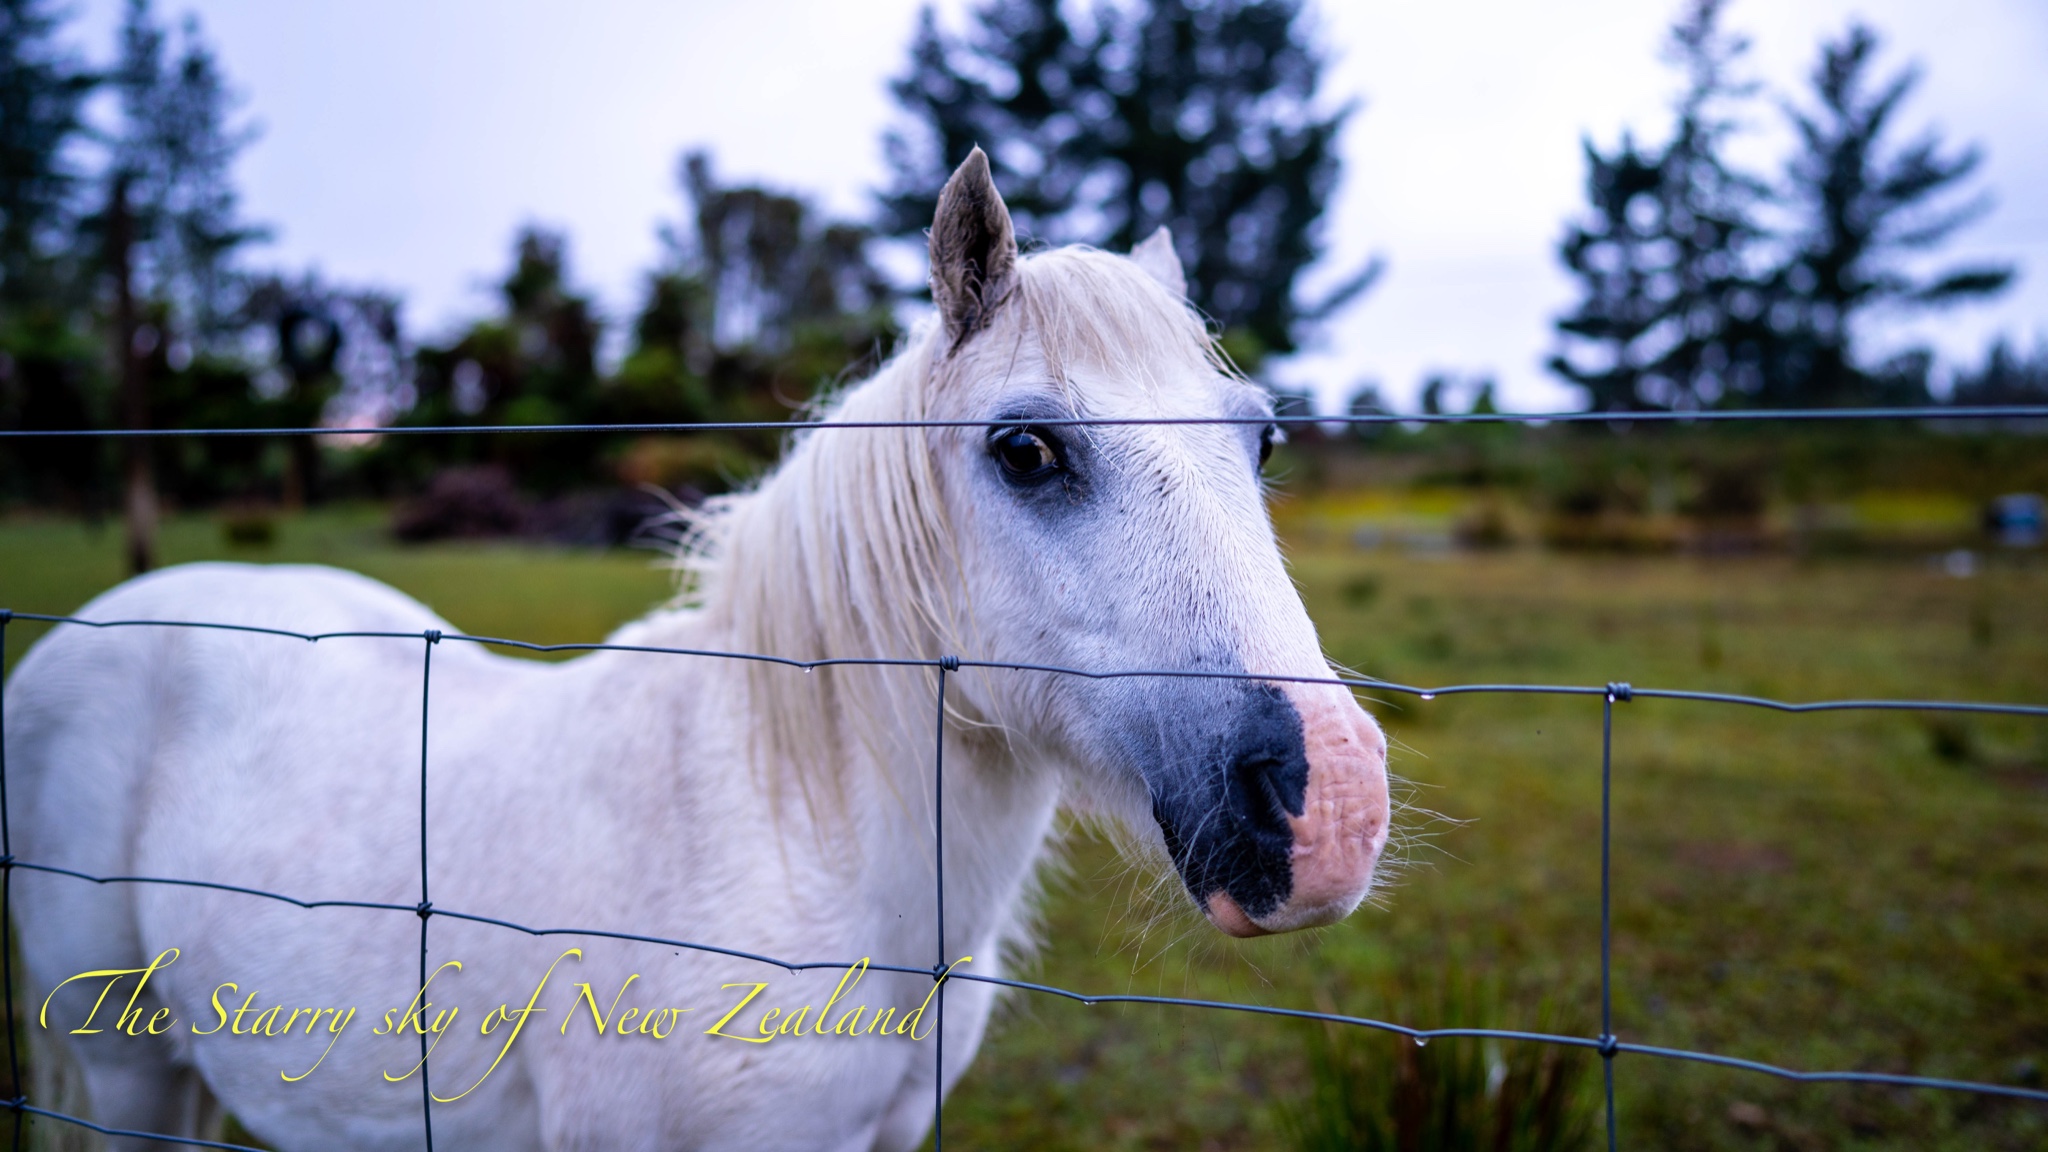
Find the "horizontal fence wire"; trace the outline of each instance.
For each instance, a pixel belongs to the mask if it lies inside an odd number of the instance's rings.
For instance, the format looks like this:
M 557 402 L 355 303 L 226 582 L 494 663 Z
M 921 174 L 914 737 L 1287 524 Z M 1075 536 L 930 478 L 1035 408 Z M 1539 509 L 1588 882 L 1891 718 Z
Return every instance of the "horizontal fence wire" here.
M 1469 694 L 1567 695 L 1600 698 L 1603 707 L 1602 962 L 1602 1032 L 1593 1037 L 1493 1028 L 1422 1028 L 1359 1016 L 1267 1005 L 1173 997 L 1089 992 L 1020 980 L 947 970 L 942 955 L 934 966 L 866 961 L 868 970 L 925 976 L 939 981 L 935 1057 L 939 1074 L 935 1093 L 943 1092 L 943 993 L 946 980 L 967 981 L 1089 1005 L 1127 1004 L 1223 1011 L 1367 1028 L 1419 1040 L 1474 1038 L 1541 1043 L 1594 1051 L 1603 1057 L 1612 1143 L 1613 1057 L 1631 1054 L 1737 1069 L 1805 1083 L 1833 1082 L 1950 1090 L 2048 1103 L 2048 1090 L 1936 1077 L 1844 1070 L 1804 1071 L 1735 1056 L 1622 1041 L 1613 1033 L 1611 1012 L 1610 829 L 1612 708 L 1616 702 L 1659 699 L 1762 708 L 1784 712 L 1855 711 L 1965 712 L 2048 718 L 2048 705 L 1931 700 L 1875 699 L 1795 701 L 1627 685 L 1489 684 L 1409 685 L 1366 677 L 1313 677 L 1159 669 L 1090 669 L 1038 664 L 953 658 L 850 657 L 808 661 L 752 652 L 596 643 L 540 644 L 515 639 L 434 631 L 365 631 L 305 632 L 221 622 L 182 620 L 94 620 L 71 616 L 0 610 L 0 638 L 10 620 L 101 629 L 132 628 L 200 629 L 310 642 L 356 639 L 419 641 L 428 654 L 437 643 L 456 642 L 534 652 L 604 651 L 742 661 L 806 670 L 823 667 L 913 667 L 934 669 L 940 677 L 939 736 L 935 741 L 934 790 L 943 782 L 944 676 L 968 668 L 1104 679 L 1154 677 L 1326 684 L 1411 695 L 1421 700 Z M 408 913 L 421 918 L 423 958 L 427 923 L 438 916 L 536 936 L 572 936 L 642 943 L 741 959 L 788 971 L 849 970 L 863 963 L 857 960 L 784 958 L 711 943 L 591 926 L 535 926 L 485 914 L 436 906 L 427 900 L 424 803 L 427 767 L 424 717 L 429 688 L 427 655 L 422 678 L 422 899 L 415 904 L 330 898 L 310 899 L 262 889 L 191 878 L 132 875 L 101 876 L 12 856 L 5 825 L 5 761 L 0 758 L 0 841 L 5 841 L 5 884 L 17 868 L 99 884 L 170 885 L 227 892 L 286 903 L 303 909 L 350 908 Z M 17 1070 L 15 1095 L 4 1104 L 20 1119 L 24 1114 L 77 1124 L 111 1135 L 152 1135 L 105 1129 L 71 1116 L 30 1105 L 20 1090 Z M 199 1147 L 235 1148 L 239 1145 L 158 1135 L 167 1141 Z M 431 1097 L 423 1090 L 423 1136 L 431 1148 Z M 942 1141 L 942 1096 L 935 1098 L 934 1134 Z M 943 864 L 937 876 L 939 916 L 943 916 Z
M 112 1136 L 153 1139 L 184 1146 L 243 1150 L 246 1146 L 172 1135 L 112 1129 L 29 1103 L 22 1087 L 11 970 L 11 879 L 18 868 L 98 884 L 175 885 L 285 902 L 304 909 L 343 907 L 409 913 L 420 918 L 420 985 L 425 988 L 428 923 L 439 916 L 536 936 L 566 935 L 644 943 L 736 958 L 787 970 L 850 969 L 863 961 L 779 958 L 725 946 L 598 927 L 532 926 L 497 917 L 434 906 L 428 898 L 427 790 L 429 767 L 427 729 L 432 650 L 440 642 L 458 642 L 537 653 L 616 652 L 747 661 L 806 670 L 831 667 L 916 667 L 936 670 L 938 718 L 933 767 L 935 812 L 942 813 L 946 676 L 965 668 L 1098 679 L 1179 678 L 1321 684 L 1410 695 L 1424 701 L 1453 695 L 1506 694 L 1598 697 L 1602 702 L 1601 927 L 1601 1035 L 1592 1037 L 1490 1028 L 1427 1029 L 1345 1014 L 1225 1001 L 1089 992 L 948 969 L 944 954 L 943 815 L 935 822 L 936 912 L 941 952 L 934 966 L 864 962 L 869 970 L 927 976 L 936 982 L 934 1149 L 943 1148 L 944 984 L 955 979 L 1093 1005 L 1131 1004 L 1232 1012 L 1368 1028 L 1414 1039 L 1471 1038 L 1532 1042 L 1595 1051 L 1603 1058 L 1607 1145 L 1619 1146 L 1614 1111 L 1614 1058 L 1623 1053 L 1730 1068 L 1806 1083 L 1831 1082 L 1947 1090 L 2048 1103 L 2048 1090 L 1934 1077 L 1855 1071 L 1803 1071 L 1733 1056 L 1622 1041 L 1612 1027 L 1611 829 L 1612 721 L 1615 703 L 1654 699 L 1750 707 L 1790 713 L 1857 711 L 1955 712 L 2048 718 L 2048 705 L 1967 701 L 1876 699 L 1797 701 L 1687 690 L 1639 688 L 1620 682 L 1597 686 L 1491 683 L 1424 687 L 1359 676 L 1304 677 L 1166 669 L 1091 669 L 961 658 L 859 657 L 801 660 L 758 653 L 602 643 L 542 644 L 508 638 L 439 632 L 361 631 L 307 632 L 221 622 L 174 620 L 98 620 L 0 609 L 0 642 L 11 620 L 99 629 L 143 627 L 217 630 L 298 640 L 391 639 L 423 643 L 420 801 L 421 899 L 415 904 L 302 897 L 200 879 L 134 875 L 100 876 L 13 856 L 8 820 L 4 717 L 0 715 L 0 977 L 5 983 L 11 1096 L 0 1105 L 13 1114 L 13 1147 L 21 1148 L 26 1117 L 40 1117 Z M 1028 421 L 1032 426 L 1209 425 L 1348 427 L 1479 424 L 1665 424 L 1858 421 L 2048 421 L 2048 407 L 2011 405 L 1857 409 L 1290 416 L 1235 418 L 1059 418 Z M 866 428 L 989 428 L 989 420 L 915 420 L 337 428 L 0 430 L 0 440 L 580 433 L 795 432 Z M 432 1150 L 432 1108 L 422 1035 L 422 1137 Z
M 241 632 L 315 642 L 338 639 L 373 638 L 461 642 L 542 654 L 612 652 L 700 657 L 759 663 L 805 670 L 838 667 L 914 667 L 938 670 L 981 669 L 1032 672 L 1097 680 L 1143 678 L 1225 680 L 1340 686 L 1394 692 L 1427 701 L 1442 697 L 1479 694 L 1559 695 L 1601 697 L 1617 686 L 1498 683 L 1483 683 L 1419 686 L 1365 676 L 1315 676 L 1179 669 L 1088 669 L 1035 663 L 957 658 L 839 657 L 808 660 L 751 652 L 597 642 L 539 643 L 509 638 L 448 632 L 354 630 L 311 632 L 239 624 L 176 620 L 91 620 L 72 616 L 0 610 L 1 619 L 96 628 L 153 627 Z M 2048 705 L 1989 702 L 1903 699 L 1849 699 L 1800 702 L 1742 695 L 1629 686 L 1629 699 L 1664 699 L 1739 705 L 1791 713 L 1834 711 L 1920 711 L 1965 712 L 2048 717 Z
M 1479 424 L 1546 425 L 1716 424 L 1963 421 L 2048 422 L 2048 405 L 1938 405 L 1907 407 L 1433 413 L 1155 417 L 1057 417 L 994 421 L 969 419 L 728 421 L 493 425 L 386 425 L 349 427 L 0 429 L 0 439 L 126 439 L 338 436 L 342 437 L 480 434 L 614 434 L 764 432 L 807 432 L 820 430 L 985 428 L 994 425 L 1026 424 L 1035 427 L 1144 426 L 1258 426 L 1352 428 Z

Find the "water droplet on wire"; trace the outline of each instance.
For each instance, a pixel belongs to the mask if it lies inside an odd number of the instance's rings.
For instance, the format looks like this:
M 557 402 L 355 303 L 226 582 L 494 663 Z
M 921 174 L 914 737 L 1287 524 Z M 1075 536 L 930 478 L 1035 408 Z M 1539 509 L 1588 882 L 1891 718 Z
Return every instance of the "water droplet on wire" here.
M 1419 699 L 1423 701 L 1431 701 L 1435 699 L 1435 693 L 1427 692 L 1419 694 Z
M 1419 1048 L 1426 1047 L 1428 1043 L 1428 1037 L 1417 1036 L 1413 1038 L 1415 1045 Z

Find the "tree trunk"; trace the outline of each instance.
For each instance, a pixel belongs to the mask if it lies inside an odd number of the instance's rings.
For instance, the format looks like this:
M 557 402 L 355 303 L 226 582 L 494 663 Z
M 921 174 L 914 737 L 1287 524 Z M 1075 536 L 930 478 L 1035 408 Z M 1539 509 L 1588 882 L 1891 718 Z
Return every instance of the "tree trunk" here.
M 286 512 L 299 512 L 308 500 L 313 468 L 312 458 L 314 445 L 311 437 L 294 437 L 285 442 L 286 453 L 283 473 L 281 499 Z
M 115 309 L 112 337 L 114 359 L 119 372 L 123 427 L 134 434 L 148 429 L 147 363 L 136 348 L 139 327 L 133 289 L 133 220 L 128 197 L 128 177 L 124 174 L 115 177 L 108 214 L 108 240 L 115 291 Z M 140 574 L 154 568 L 159 514 L 150 440 L 138 434 L 124 439 L 125 459 L 124 507 L 127 553 L 131 573 Z

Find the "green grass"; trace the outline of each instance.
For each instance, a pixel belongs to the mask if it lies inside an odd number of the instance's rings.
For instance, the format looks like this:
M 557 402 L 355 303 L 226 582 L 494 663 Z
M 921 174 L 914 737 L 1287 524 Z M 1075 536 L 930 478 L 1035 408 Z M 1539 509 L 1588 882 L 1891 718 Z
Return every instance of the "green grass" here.
M 1965 720 L 1947 740 L 1923 716 L 1889 714 L 1794 716 L 1706 705 L 1642 701 L 1618 706 L 1615 737 L 1616 1029 L 1629 1040 L 1715 1050 L 1799 1066 L 1918 1072 L 2010 1082 L 2038 1077 L 2048 1046 L 2048 722 Z M 1327 549 L 1299 552 L 1295 569 L 1333 655 L 1363 672 L 1410 682 L 1501 681 L 1679 686 L 1787 697 L 1910 696 L 2041 701 L 2048 696 L 2048 571 L 2039 562 L 1994 564 L 1973 581 L 1954 580 L 1919 562 L 1587 558 L 1530 552 L 1428 558 Z M 1123 882 L 1099 848 L 1078 853 L 1075 881 L 1053 908 L 1043 978 L 1071 986 L 1328 1006 L 1368 1016 L 1393 1009 L 1381 988 L 1458 967 L 1502 986 L 1508 1027 L 1534 1025 L 1546 995 L 1597 1019 L 1599 703 L 1591 699 L 1387 696 L 1382 706 L 1414 804 L 1462 824 L 1410 813 L 1409 867 L 1383 903 L 1315 936 L 1236 944 L 1216 940 L 1186 918 L 1146 936 L 1128 925 Z M 1221 1015 L 1032 1004 L 996 1036 L 951 1110 L 966 1145 L 978 1147 L 1261 1147 L 1276 1141 L 1275 1110 L 1310 1094 L 1299 1035 L 1261 1020 Z M 1635 1148 L 2035 1147 L 2048 1136 L 2048 1109 L 1927 1093 L 1789 1085 L 1748 1075 L 1625 1057 L 1618 1066 L 1623 1133 Z
M 1623 1038 L 1812 1067 L 1884 1070 L 2038 1085 L 2048 1062 L 2048 722 L 1892 714 L 1787 715 L 1691 703 L 1638 701 L 1615 707 L 1615 1024 Z M 1892 696 L 2048 702 L 2048 567 L 2039 556 L 1988 556 L 1974 579 L 1953 579 L 1922 560 L 1567 556 L 1530 550 L 1434 556 L 1354 551 L 1332 544 L 1297 549 L 1295 571 L 1333 656 L 1366 673 L 1416 683 L 1493 680 L 1690 687 L 1793 698 Z M 1030 977 L 1090 991 L 1157 993 L 1414 1017 L 1416 1000 L 1389 993 L 1450 969 L 1485 984 L 1498 1026 L 1597 1021 L 1599 702 L 1587 699 L 1386 697 L 1370 705 L 1387 723 L 1410 800 L 1403 871 L 1378 904 L 1324 931 L 1243 943 L 1223 940 L 1187 912 L 1177 892 L 1130 873 L 1100 841 L 1079 835 L 1044 914 L 1047 946 Z M 977 1148 L 1258 1148 L 1278 1145 L 1312 1092 L 1310 1049 L 1299 1026 L 1237 1014 L 1021 998 L 1005 1009 L 947 1112 L 948 1145 Z M 2048 1142 L 2048 1107 L 1932 1092 L 1791 1084 L 1731 1071 L 1624 1056 L 1616 1063 L 1624 1146 L 1674 1149 L 2037 1148 Z M 464 629 L 548 640 L 592 639 L 668 594 L 668 578 L 644 556 L 474 545 L 400 549 L 382 538 L 371 509 L 294 518 L 268 550 L 230 550 L 213 520 L 177 520 L 165 534 L 167 560 L 218 556 L 345 563 L 420 596 Z M 118 528 L 95 534 L 67 521 L 0 522 L 0 606 L 66 611 L 118 578 Z M 10 658 L 38 630 L 9 627 Z
M 319 563 L 351 568 L 404 589 L 468 632 L 552 643 L 594 640 L 673 594 L 673 580 L 656 553 L 643 551 L 604 552 L 499 543 L 453 543 L 419 547 L 396 545 L 385 530 L 389 515 L 381 508 L 361 506 L 278 520 L 271 545 L 253 546 L 229 544 L 220 516 L 173 517 L 165 526 L 160 542 L 162 564 L 224 559 L 263 563 Z M 92 527 L 65 518 L 0 519 L 0 608 L 48 613 L 68 613 L 124 577 L 119 522 Z M 8 628 L 9 667 L 43 628 L 19 623 Z

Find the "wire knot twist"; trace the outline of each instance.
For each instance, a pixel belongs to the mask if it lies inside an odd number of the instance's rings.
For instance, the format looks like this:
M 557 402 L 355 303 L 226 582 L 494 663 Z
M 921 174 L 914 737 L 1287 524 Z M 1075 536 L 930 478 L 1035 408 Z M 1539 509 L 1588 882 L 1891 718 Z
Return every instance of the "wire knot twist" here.
M 1618 1053 L 1620 1041 L 1617 1036 L 1610 1034 L 1604 1034 L 1598 1038 L 1599 1042 L 1598 1051 L 1602 1058 L 1611 1060 Z
M 430 645 L 439 643 L 443 635 L 441 631 L 437 629 L 428 629 L 423 634 L 424 638 Z
M 11 853 L 4 855 L 0 855 L 0 871 L 10 870 L 13 865 L 15 858 Z
M 935 982 L 941 982 L 945 977 L 948 971 L 948 966 L 944 964 L 934 964 L 930 970 L 931 974 Z
M 1631 685 L 1626 682 L 1610 682 L 1606 687 L 1606 694 L 1611 701 L 1628 702 L 1632 699 L 1633 691 Z
M 429 918 L 433 913 L 433 906 L 430 901 L 421 901 L 415 906 L 414 911 L 423 921 Z
M 961 660 L 958 656 L 949 655 L 940 657 L 938 664 L 941 669 L 948 672 L 957 672 L 961 666 Z
M 0 627 L 3 627 L 13 619 L 13 613 L 11 609 L 0 608 Z

